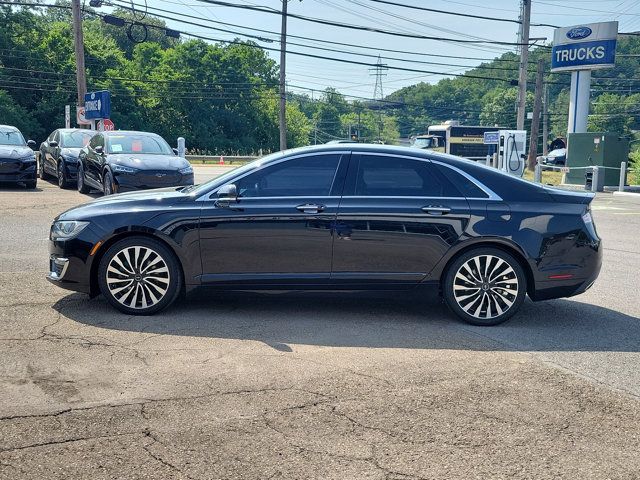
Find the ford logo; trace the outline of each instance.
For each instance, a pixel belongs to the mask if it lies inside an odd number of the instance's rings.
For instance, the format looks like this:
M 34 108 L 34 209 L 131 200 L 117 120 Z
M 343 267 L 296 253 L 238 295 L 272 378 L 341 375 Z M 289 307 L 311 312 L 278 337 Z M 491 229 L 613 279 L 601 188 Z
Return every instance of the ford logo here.
M 592 29 L 585 26 L 575 27 L 571 29 L 566 33 L 566 37 L 573 40 L 577 40 L 586 38 L 592 34 Z

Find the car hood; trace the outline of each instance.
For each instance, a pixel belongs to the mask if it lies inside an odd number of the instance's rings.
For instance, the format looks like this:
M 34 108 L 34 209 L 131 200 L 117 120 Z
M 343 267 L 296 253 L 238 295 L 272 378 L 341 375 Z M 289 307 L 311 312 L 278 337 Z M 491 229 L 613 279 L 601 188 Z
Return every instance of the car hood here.
M 5 145 L 0 145 L 0 158 L 22 158 L 35 153 L 27 146 Z
M 108 161 L 111 164 L 116 164 L 144 170 L 175 170 L 189 166 L 188 161 L 181 157 L 170 155 L 138 154 L 109 154 Z
M 164 211 L 179 203 L 193 200 L 191 196 L 179 192 L 184 187 L 170 187 L 166 188 L 131 192 L 101 197 L 82 205 L 70 209 L 57 216 L 55 220 L 91 220 L 102 216 L 125 212 L 148 212 L 152 217 L 157 212 Z

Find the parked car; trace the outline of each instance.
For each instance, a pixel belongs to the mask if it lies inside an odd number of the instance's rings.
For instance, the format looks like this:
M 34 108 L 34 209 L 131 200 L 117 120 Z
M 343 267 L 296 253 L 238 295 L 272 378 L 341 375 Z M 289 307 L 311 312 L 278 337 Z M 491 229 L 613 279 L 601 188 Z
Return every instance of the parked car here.
M 173 150 L 161 136 L 152 133 L 132 131 L 110 131 L 99 133 L 92 137 L 88 145 L 82 149 L 79 155 L 77 183 L 78 190 L 82 193 L 88 193 L 92 188 L 101 191 L 106 195 L 133 190 L 194 185 L 193 169 L 187 160 L 176 155 L 178 150 Z
M 26 141 L 20 131 L 15 126 L 0 125 L 0 182 L 20 183 L 24 183 L 28 189 L 35 189 L 37 184 L 36 160 L 34 151 L 35 141 L 31 140 Z
M 593 284 L 601 268 L 602 247 L 589 210 L 594 194 L 561 190 L 537 184 L 450 155 L 407 147 L 354 144 L 315 146 L 275 153 L 198 186 L 124 194 L 97 200 L 62 213 L 53 222 L 50 235 L 50 281 L 62 287 L 96 296 L 101 292 L 114 307 L 128 314 L 151 314 L 171 305 L 181 292 L 200 287 L 237 290 L 294 289 L 320 289 L 341 290 L 439 288 L 449 308 L 462 319 L 476 325 L 495 325 L 516 314 L 527 294 L 535 301 L 581 294 Z
M 543 167 L 548 166 L 566 166 L 566 148 L 561 148 L 553 150 L 546 155 L 539 157 L 538 161 Z
M 87 146 L 90 140 L 97 132 L 93 130 L 83 129 L 57 129 L 50 134 L 45 141 L 41 143 L 39 151 L 40 151 L 39 174 L 41 179 L 46 179 L 50 176 L 56 177 L 59 188 L 65 188 L 77 182 L 78 158 L 79 154 L 82 148 Z

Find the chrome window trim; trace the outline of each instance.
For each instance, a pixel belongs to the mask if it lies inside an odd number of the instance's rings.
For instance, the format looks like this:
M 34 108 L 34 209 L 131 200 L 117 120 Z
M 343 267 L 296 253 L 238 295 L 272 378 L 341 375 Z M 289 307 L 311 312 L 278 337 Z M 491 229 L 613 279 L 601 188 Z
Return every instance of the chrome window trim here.
M 449 168 L 465 177 L 466 178 L 481 190 L 488 195 L 488 198 L 468 197 L 463 196 L 459 197 L 448 197 L 449 198 L 473 200 L 483 200 L 502 201 L 503 199 L 489 188 L 481 182 L 462 170 L 452 165 L 426 157 L 421 157 L 398 154 L 371 152 L 352 152 L 352 156 L 381 156 L 403 158 L 412 160 L 428 162 L 440 165 L 444 167 Z M 406 197 L 397 196 L 385 197 L 373 197 L 367 196 L 367 198 L 438 198 L 445 199 L 446 197 L 416 197 L 412 196 Z M 347 195 L 343 198 L 349 198 Z
M 269 163 L 268 166 L 272 166 L 287 161 L 311 156 L 332 155 L 343 155 L 352 153 L 348 150 L 338 150 L 334 151 L 311 152 L 302 153 L 279 159 Z M 256 170 L 252 170 L 232 179 L 228 182 L 203 194 L 195 200 L 196 202 L 214 201 L 218 199 L 205 198 L 216 192 L 218 189 L 227 184 L 243 178 L 256 172 Z M 278 199 L 291 198 L 308 198 L 311 196 L 308 195 L 304 196 L 272 197 L 244 197 L 244 199 L 273 199 L 280 198 Z M 315 196 L 312 198 L 341 198 L 336 196 Z M 335 177 L 339 169 L 339 164 L 334 174 L 331 187 L 333 187 L 333 182 L 335 182 Z

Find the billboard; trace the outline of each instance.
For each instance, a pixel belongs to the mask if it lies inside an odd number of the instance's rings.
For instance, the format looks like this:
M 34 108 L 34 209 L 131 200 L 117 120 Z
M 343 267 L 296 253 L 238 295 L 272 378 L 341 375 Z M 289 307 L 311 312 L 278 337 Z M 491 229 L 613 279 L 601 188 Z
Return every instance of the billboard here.
M 601 69 L 614 67 L 618 27 L 618 22 L 613 21 L 558 28 L 554 32 L 551 72 Z

